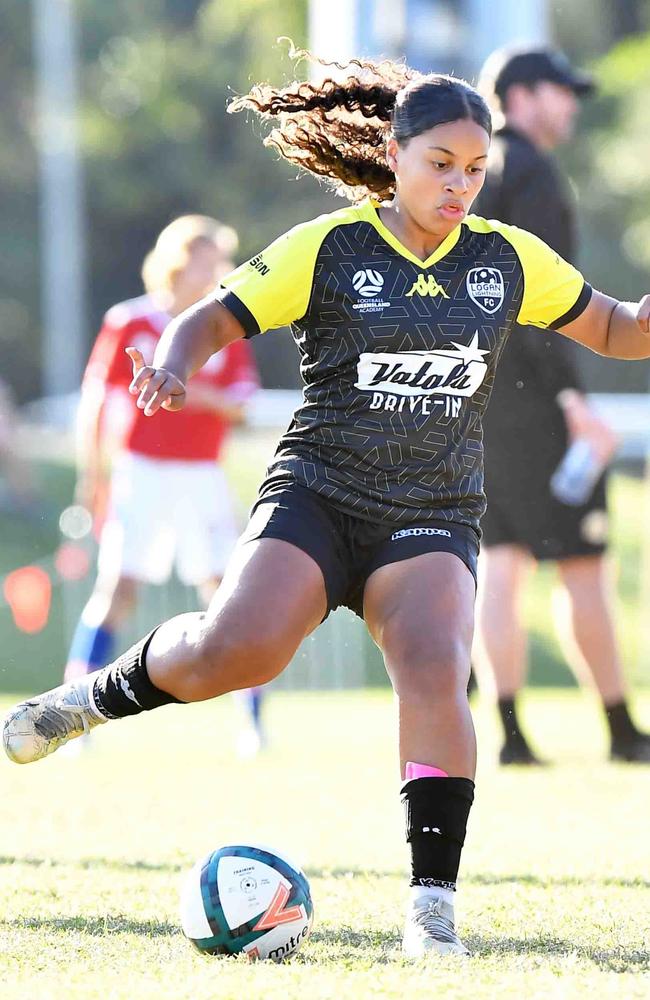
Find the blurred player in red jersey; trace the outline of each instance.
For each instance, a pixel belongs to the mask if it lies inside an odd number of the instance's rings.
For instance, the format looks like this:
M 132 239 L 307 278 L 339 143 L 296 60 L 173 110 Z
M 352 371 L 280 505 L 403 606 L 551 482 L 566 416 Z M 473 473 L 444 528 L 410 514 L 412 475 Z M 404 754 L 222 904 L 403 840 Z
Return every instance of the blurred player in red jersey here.
M 65 670 L 66 681 L 98 669 L 112 659 L 115 633 L 135 607 L 139 582 L 162 584 L 169 579 L 174 563 L 181 582 L 197 588 L 201 603 L 207 606 L 220 581 L 238 534 L 225 476 L 218 463 L 229 428 L 243 420 L 246 403 L 259 384 L 251 346 L 242 339 L 210 358 L 194 380 L 182 419 L 166 412 L 160 421 L 150 421 L 133 405 L 127 390 L 132 377 L 132 363 L 124 348 L 130 346 L 149 364 L 162 333 L 171 319 L 203 297 L 231 269 L 238 240 L 234 230 L 206 216 L 188 215 L 176 219 L 164 229 L 143 264 L 142 274 L 146 295 L 115 305 L 106 315 L 84 374 L 78 421 L 78 473 L 76 499 L 102 523 L 96 584 L 75 631 Z M 252 722 L 250 745 L 260 738 L 260 697 L 257 689 L 246 693 Z M 107 468 L 110 456 L 112 469 L 109 480 Z

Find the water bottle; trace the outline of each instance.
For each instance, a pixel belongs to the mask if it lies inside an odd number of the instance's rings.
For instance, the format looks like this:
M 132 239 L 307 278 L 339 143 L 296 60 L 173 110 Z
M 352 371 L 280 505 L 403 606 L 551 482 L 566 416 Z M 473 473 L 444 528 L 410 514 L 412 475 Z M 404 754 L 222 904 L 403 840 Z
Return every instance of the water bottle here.
M 562 503 L 571 506 L 580 506 L 587 502 L 608 461 L 598 456 L 592 444 L 585 438 L 577 438 L 571 444 L 551 477 L 550 484 L 551 493 Z

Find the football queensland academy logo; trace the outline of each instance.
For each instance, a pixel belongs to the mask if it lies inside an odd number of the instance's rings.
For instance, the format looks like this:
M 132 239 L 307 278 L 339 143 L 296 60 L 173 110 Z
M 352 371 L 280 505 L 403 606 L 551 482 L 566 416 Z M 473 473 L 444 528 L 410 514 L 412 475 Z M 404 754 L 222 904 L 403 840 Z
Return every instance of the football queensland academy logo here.
M 502 272 L 495 268 L 482 266 L 473 268 L 468 272 L 466 280 L 467 290 L 471 299 L 481 310 L 490 315 L 495 313 L 501 308 L 504 298 L 504 284 Z
M 359 298 L 353 303 L 352 308 L 360 314 L 373 313 L 379 313 L 390 306 L 390 302 L 383 299 L 382 294 L 385 278 L 379 271 L 370 267 L 357 270 L 351 278 L 351 283 Z
M 370 268 L 366 268 L 357 271 L 353 276 L 352 283 L 355 290 L 360 295 L 365 298 L 373 298 L 380 294 L 382 290 L 384 282 L 383 276 L 376 270 Z

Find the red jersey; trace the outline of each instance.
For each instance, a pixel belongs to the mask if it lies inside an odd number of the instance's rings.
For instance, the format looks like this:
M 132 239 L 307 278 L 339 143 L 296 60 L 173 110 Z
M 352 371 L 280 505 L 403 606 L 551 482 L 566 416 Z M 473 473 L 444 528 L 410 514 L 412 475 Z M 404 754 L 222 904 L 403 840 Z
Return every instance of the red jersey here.
M 116 305 L 107 312 L 90 356 L 83 379 L 83 387 L 88 389 L 91 382 L 98 380 L 108 389 L 119 390 L 119 405 L 112 405 L 107 409 L 111 420 L 120 424 L 118 428 L 111 426 L 111 433 L 119 432 L 120 445 L 126 450 L 162 460 L 206 461 L 218 459 L 230 425 L 224 417 L 213 410 L 187 403 L 182 410 L 172 413 L 161 409 L 152 417 L 145 417 L 143 411 L 136 406 L 136 397 L 125 394 L 132 379 L 132 363 L 124 349 L 130 345 L 141 351 L 146 365 L 152 363 L 155 347 L 171 317 L 157 307 L 149 294 Z M 227 392 L 233 400 L 244 401 L 258 388 L 259 382 L 252 350 L 246 339 L 232 343 L 211 357 L 202 369 L 191 380 Z

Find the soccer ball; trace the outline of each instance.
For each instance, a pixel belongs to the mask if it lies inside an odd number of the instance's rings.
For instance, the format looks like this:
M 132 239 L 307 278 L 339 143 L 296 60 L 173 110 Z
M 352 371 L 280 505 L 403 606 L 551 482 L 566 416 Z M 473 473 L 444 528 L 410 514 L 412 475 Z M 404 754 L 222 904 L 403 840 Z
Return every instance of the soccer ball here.
M 308 937 L 312 926 L 313 908 L 308 881 L 304 873 L 284 856 L 264 847 L 249 845 L 232 845 L 219 848 L 197 862 L 185 878 L 181 893 L 181 922 L 184 933 L 200 952 L 212 955 L 246 955 L 250 960 L 267 959 L 279 962 L 294 954 Z

